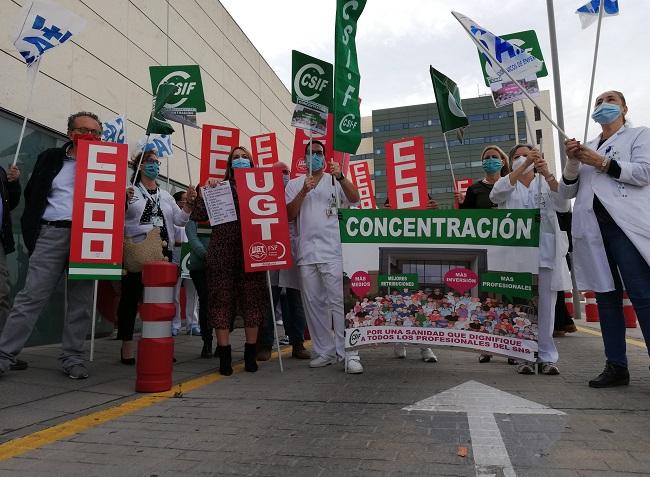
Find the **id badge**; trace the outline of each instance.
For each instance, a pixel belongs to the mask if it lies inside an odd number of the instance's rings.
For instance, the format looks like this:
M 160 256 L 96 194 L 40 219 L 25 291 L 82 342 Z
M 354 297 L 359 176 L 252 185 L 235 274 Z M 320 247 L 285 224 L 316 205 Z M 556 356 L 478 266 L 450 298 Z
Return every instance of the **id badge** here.
M 338 211 L 336 207 L 335 206 L 331 206 L 326 209 L 326 214 L 328 217 L 335 216 L 337 215 Z
M 161 217 L 157 216 L 152 219 L 152 224 L 156 227 L 162 227 L 163 225 L 163 220 Z

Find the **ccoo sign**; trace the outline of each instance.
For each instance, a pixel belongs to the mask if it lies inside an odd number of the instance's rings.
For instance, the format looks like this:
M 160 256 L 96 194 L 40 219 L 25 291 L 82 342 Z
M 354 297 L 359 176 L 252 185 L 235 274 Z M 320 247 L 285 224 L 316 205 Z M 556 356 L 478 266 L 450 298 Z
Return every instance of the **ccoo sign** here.
M 297 104 L 308 102 L 315 103 L 327 107 L 329 111 L 332 107 L 333 93 L 333 68 L 332 64 L 310 56 L 293 49 L 292 54 L 292 101 Z
M 149 67 L 152 87 L 152 92 L 155 93 L 161 83 L 171 83 L 177 87 L 168 103 L 164 106 L 167 108 L 194 108 L 198 112 L 205 112 L 206 109 L 199 65 L 181 65 L 179 66 L 153 66 Z

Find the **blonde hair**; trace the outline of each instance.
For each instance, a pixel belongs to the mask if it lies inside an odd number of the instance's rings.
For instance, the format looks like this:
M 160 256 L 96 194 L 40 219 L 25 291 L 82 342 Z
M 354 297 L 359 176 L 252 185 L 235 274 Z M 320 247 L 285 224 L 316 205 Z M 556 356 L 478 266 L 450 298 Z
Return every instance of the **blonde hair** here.
M 483 160 L 483 157 L 488 150 L 495 150 L 498 154 L 501 160 L 502 160 L 503 166 L 501 170 L 501 175 L 502 177 L 510 173 L 510 169 L 509 164 L 508 157 L 504 151 L 498 146 L 493 144 L 494 145 L 489 145 L 485 147 L 481 153 L 481 160 Z

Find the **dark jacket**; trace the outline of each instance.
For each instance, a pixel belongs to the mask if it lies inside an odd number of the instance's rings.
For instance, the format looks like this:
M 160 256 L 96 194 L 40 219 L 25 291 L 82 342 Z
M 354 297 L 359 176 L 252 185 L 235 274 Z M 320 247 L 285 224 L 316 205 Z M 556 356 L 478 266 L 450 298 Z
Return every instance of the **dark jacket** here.
M 48 203 L 47 199 L 51 189 L 53 180 L 59 173 L 62 169 L 66 151 L 71 142 L 68 142 L 61 147 L 48 149 L 41 153 L 38 157 L 32 173 L 24 190 L 25 204 L 24 210 L 21 220 L 23 239 L 30 255 L 34 250 L 40 230 L 41 220 Z
M 0 198 L 3 204 L 3 210 L 2 225 L 0 229 L 0 239 L 4 249 L 4 253 L 8 254 L 14 251 L 15 245 L 12 228 L 11 211 L 19 204 L 21 189 L 19 181 L 9 182 L 5 170 L 0 167 Z

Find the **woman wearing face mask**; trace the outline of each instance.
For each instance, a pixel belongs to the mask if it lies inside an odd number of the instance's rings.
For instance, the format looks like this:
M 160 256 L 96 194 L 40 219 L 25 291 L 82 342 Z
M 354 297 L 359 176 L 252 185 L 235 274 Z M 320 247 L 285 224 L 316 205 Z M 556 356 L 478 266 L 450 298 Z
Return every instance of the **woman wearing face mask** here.
M 483 151 L 481 155 L 482 161 L 482 167 L 485 172 L 485 177 L 480 181 L 473 183 L 467 190 L 463 198 L 459 192 L 454 193 L 461 209 L 488 209 L 498 207 L 490 200 L 489 195 L 494 185 L 500 177 L 506 176 L 509 172 L 506 154 L 501 148 L 495 145 L 488 145 Z
M 243 316 L 246 336 L 244 359 L 246 371 L 255 372 L 258 368 L 256 361 L 256 347 L 258 328 L 262 323 L 265 311 L 269 305 L 265 272 L 245 273 L 244 268 L 240 221 L 238 220 L 213 226 L 206 258 L 206 269 L 208 296 L 208 320 L 211 326 L 216 329 L 217 345 L 216 355 L 220 358 L 219 374 L 228 376 L 233 373 L 232 364 L 231 346 L 229 341 L 231 324 L 238 312 Z M 224 179 L 232 191 L 235 207 L 239 217 L 239 207 L 233 169 L 253 167 L 251 155 L 246 149 L 240 146 L 233 149 L 229 155 Z M 203 221 L 208 219 L 205 202 L 199 197 L 192 215 L 193 221 Z M 221 181 L 210 178 L 206 187 L 216 187 Z
M 487 209 L 496 208 L 498 205 L 490 200 L 490 194 L 495 183 L 502 177 L 506 175 L 510 172 L 508 166 L 508 158 L 504 151 L 499 147 L 495 145 L 489 145 L 483 149 L 481 156 L 482 160 L 482 167 L 485 172 L 485 176 L 481 181 L 473 183 L 467 190 L 463 198 L 460 193 L 456 192 L 455 196 L 459 204 L 459 209 Z M 492 355 L 488 354 L 481 354 L 479 357 L 479 363 L 487 363 L 491 361 Z M 508 364 L 517 364 L 514 359 L 508 357 Z
M 650 345 L 650 130 L 645 127 L 631 128 L 624 118 L 628 110 L 623 94 L 617 91 L 607 91 L 597 97 L 592 118 L 601 125 L 602 133 L 584 146 L 574 139 L 565 142 L 568 159 L 560 185 L 560 192 L 567 198 L 575 198 L 572 223 L 574 267 L 579 290 L 595 290 L 606 357 L 606 367 L 599 376 L 589 382 L 589 386 L 599 388 L 630 384 L 626 353 L 625 328 L 622 301 L 624 288 L 628 292 L 649 350 Z
M 159 173 L 160 164 L 153 145 L 147 145 L 140 168 L 136 170 L 140 161 L 141 151 L 132 156 L 132 165 L 134 169 L 135 185 L 127 188 L 127 205 L 125 217 L 125 264 L 128 272 L 122 278 L 121 295 L 117 313 L 118 317 L 118 339 L 122 339 L 121 362 L 128 365 L 135 364 L 133 341 L 133 332 L 138 303 L 142 296 L 143 289 L 141 267 L 141 260 L 137 261 L 139 266 L 130 265 L 126 258 L 128 245 L 132 245 L 131 249 L 137 254 L 138 247 L 160 247 L 159 259 L 165 258 L 171 261 L 171 248 L 174 242 L 174 225 L 183 226 L 187 223 L 196 195 L 192 186 L 187 191 L 186 203 L 183 209 L 179 208 L 171 195 L 158 187 L 156 180 Z
M 565 259 L 568 248 L 568 239 L 566 233 L 560 230 L 556 212 L 565 212 L 569 210 L 570 204 L 558 194 L 558 183 L 540 152 L 529 145 L 518 144 L 509 152 L 509 161 L 512 172 L 498 180 L 493 187 L 490 198 L 499 208 L 512 209 L 532 209 L 539 208 L 541 213 L 539 256 L 538 291 L 538 358 L 539 370 L 542 374 L 553 375 L 560 374 L 556 363 L 559 356 L 552 336 L 554 325 L 554 312 L 558 291 L 569 289 L 571 285 L 569 271 Z M 518 367 L 519 374 L 534 374 L 534 363 L 522 362 Z

